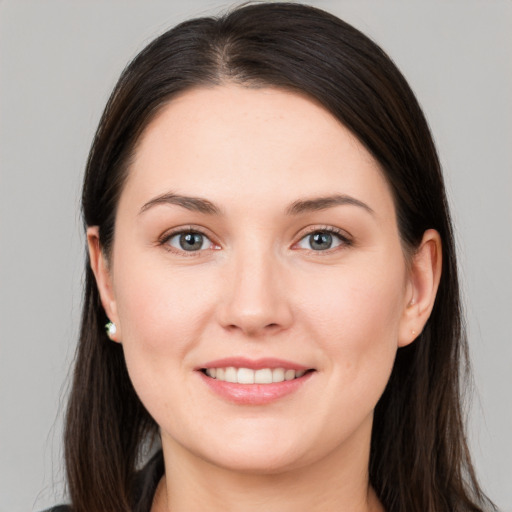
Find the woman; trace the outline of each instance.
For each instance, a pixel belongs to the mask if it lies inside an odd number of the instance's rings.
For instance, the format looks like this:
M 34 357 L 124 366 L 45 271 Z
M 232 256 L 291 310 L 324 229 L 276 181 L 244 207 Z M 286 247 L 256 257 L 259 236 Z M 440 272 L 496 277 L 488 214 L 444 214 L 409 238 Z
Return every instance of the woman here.
M 475 479 L 464 435 L 459 396 L 459 362 L 467 355 L 461 320 L 452 231 L 438 159 L 424 116 L 403 77 L 382 50 L 355 29 L 327 13 L 299 4 L 246 5 L 219 19 L 205 18 L 185 22 L 152 42 L 125 70 L 109 101 L 91 149 L 83 188 L 83 210 L 89 249 L 82 328 L 66 430 L 66 459 L 72 507 L 75 511 L 134 510 L 148 511 L 239 510 L 463 511 L 490 508 Z M 162 447 L 147 465 L 146 460 L 156 441 Z

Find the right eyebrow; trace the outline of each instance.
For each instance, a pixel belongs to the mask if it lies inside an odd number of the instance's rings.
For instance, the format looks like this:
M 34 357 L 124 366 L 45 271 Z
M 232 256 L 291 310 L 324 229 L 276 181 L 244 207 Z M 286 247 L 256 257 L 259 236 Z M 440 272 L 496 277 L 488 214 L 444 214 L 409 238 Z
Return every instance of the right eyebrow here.
M 153 207 L 159 205 L 167 204 L 180 206 L 188 210 L 206 214 L 221 215 L 221 209 L 211 202 L 203 198 L 179 195 L 169 192 L 156 197 L 152 199 L 143 205 L 139 212 L 139 215 Z

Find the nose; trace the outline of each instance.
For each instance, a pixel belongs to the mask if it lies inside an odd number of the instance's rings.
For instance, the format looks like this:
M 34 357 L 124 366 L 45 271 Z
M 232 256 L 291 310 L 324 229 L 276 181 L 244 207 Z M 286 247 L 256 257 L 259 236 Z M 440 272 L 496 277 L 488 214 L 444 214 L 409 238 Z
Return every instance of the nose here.
M 224 292 L 217 309 L 219 323 L 226 329 L 244 334 L 255 338 L 287 329 L 293 321 L 293 316 L 281 263 L 269 252 L 265 253 L 257 252 L 236 257 L 230 266 L 229 276 L 223 284 Z

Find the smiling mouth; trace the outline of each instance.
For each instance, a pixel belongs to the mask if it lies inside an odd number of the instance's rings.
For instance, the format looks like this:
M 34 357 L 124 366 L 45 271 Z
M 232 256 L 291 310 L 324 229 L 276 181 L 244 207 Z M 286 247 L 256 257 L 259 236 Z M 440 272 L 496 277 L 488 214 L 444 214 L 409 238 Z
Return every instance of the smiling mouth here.
M 306 374 L 314 371 L 313 369 L 303 370 L 299 370 L 280 368 L 263 368 L 255 370 L 242 367 L 238 368 L 234 367 L 219 367 L 217 368 L 205 368 L 201 369 L 202 373 L 211 378 L 219 381 L 238 384 L 270 384 L 290 381 L 301 378 Z

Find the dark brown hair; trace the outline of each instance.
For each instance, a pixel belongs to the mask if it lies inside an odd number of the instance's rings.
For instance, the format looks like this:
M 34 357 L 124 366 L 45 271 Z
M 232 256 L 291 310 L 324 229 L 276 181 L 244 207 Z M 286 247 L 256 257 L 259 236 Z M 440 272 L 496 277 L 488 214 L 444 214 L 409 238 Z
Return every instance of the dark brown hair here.
M 443 248 L 443 272 L 434 309 L 421 335 L 412 345 L 399 349 L 390 381 L 375 410 L 370 459 L 370 481 L 388 512 L 437 512 L 480 511 L 492 506 L 479 490 L 465 440 L 461 400 L 461 387 L 467 366 L 467 349 L 462 320 L 453 236 L 440 166 L 428 125 L 410 87 L 387 55 L 364 34 L 332 15 L 312 7 L 288 2 L 244 5 L 219 18 L 202 18 L 184 22 L 151 42 L 125 69 L 107 104 L 90 152 L 83 189 L 83 214 L 85 226 L 99 225 L 100 243 L 107 257 L 112 247 L 117 206 L 130 161 L 141 133 L 159 110 L 177 94 L 189 88 L 232 83 L 252 87 L 275 87 L 298 91 L 317 100 L 355 134 L 380 164 L 393 193 L 401 237 L 407 252 L 412 253 L 430 227 L 440 232 Z M 127 373 L 121 345 L 107 342 L 104 326 L 107 321 L 93 275 L 87 260 L 82 323 L 72 391 L 67 416 L 65 443 L 68 484 L 75 512 L 131 511 L 132 492 L 137 460 L 143 443 L 157 432 L 157 426 L 136 395 Z

